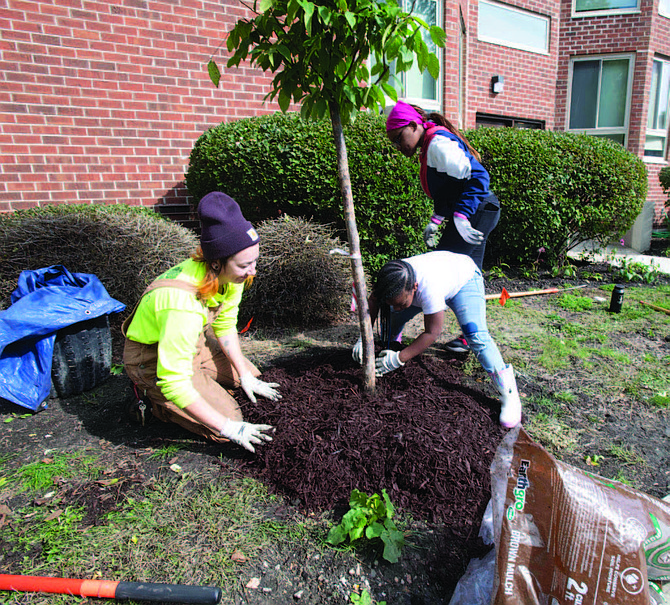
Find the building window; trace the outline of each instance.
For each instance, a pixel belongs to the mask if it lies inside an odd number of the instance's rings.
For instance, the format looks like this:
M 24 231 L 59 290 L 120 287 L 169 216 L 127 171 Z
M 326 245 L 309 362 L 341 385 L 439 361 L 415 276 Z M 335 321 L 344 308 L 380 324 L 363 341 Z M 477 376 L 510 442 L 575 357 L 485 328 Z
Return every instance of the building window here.
M 618 55 L 613 57 L 572 59 L 570 69 L 570 102 L 568 124 L 568 130 L 609 138 L 626 146 L 631 91 L 633 60 L 631 55 Z
M 645 141 L 644 156 L 650 158 L 664 158 L 666 154 L 668 129 L 668 118 L 670 79 L 670 62 L 656 58 L 653 63 L 651 84 L 649 100 L 646 137 Z
M 639 0 L 573 0 L 573 15 L 585 16 L 601 14 L 605 12 L 610 13 L 622 13 L 639 12 Z
M 418 105 L 428 111 L 441 111 L 441 88 L 436 80 L 426 71 L 421 73 L 415 63 L 409 71 L 396 75 L 396 82 L 394 86 L 398 91 L 399 95 L 407 102 Z M 403 10 L 421 18 L 430 26 L 435 25 L 441 25 L 441 4 L 436 0 L 400 0 L 400 5 Z M 432 40 L 428 31 L 424 29 L 423 37 L 428 47 L 429 51 L 436 54 L 440 61 L 440 71 L 442 72 L 443 59 L 441 50 L 436 47 Z M 394 75 L 393 65 L 390 70 Z
M 670 0 L 660 0 L 659 5 L 659 14 L 666 17 L 670 17 Z
M 515 117 L 497 115 L 478 112 L 476 114 L 476 127 L 508 127 L 520 129 L 545 129 L 545 121 Z
M 482 41 L 542 54 L 549 54 L 549 45 L 550 18 L 489 0 L 479 0 L 478 39 Z

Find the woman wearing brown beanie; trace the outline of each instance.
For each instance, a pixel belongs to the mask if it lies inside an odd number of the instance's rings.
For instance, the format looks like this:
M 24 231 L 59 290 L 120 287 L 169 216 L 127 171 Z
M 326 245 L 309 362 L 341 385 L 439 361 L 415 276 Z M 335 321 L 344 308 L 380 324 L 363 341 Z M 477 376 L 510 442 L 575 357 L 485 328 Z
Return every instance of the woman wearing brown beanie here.
M 225 387 L 241 387 L 252 402 L 256 402 L 256 394 L 274 400 L 282 398 L 273 384 L 257 379 L 261 372 L 242 354 L 237 331 L 237 315 L 245 283 L 254 277 L 259 250 L 259 236 L 249 221 L 244 218 L 238 204 L 226 194 L 213 192 L 202 198 L 198 207 L 202 227 L 199 248 L 191 258 L 170 269 L 149 285 L 131 316 L 123 324 L 125 338 L 124 367 L 139 393 L 151 401 L 153 415 L 164 422 L 174 422 L 193 432 L 213 441 L 233 441 L 254 453 L 254 444 L 272 440 L 268 433 L 274 427 L 244 422 L 238 404 Z

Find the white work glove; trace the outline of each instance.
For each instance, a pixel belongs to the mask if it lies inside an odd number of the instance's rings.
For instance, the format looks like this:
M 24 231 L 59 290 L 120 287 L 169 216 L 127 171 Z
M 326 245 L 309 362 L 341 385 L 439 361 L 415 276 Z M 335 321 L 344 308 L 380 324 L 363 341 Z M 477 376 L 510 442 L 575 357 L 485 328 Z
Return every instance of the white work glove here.
M 466 216 L 460 213 L 454 213 L 453 218 L 454 224 L 458 232 L 466 243 L 475 245 L 480 244 L 484 241 L 484 234 L 480 231 L 473 228 Z
M 261 431 L 273 430 L 272 425 L 260 424 L 253 424 L 242 421 L 234 421 L 227 418 L 224 424 L 220 431 L 220 435 L 240 445 L 251 452 L 256 452 L 252 444 L 257 445 L 267 441 L 272 441 L 272 437 Z
M 423 232 L 423 238 L 425 243 L 428 248 L 435 248 L 439 240 L 438 233 L 440 226 L 430 221 L 425 228 Z
M 363 364 L 363 348 L 362 337 L 359 337 L 352 350 L 352 358 L 359 364 Z
M 257 394 L 273 401 L 281 399 L 281 394 L 273 387 L 279 387 L 279 383 L 270 383 L 264 382 L 253 376 L 249 371 L 240 376 L 240 382 L 242 388 L 250 400 L 254 403 L 257 401 L 254 394 Z
M 379 377 L 384 375 L 404 365 L 404 363 L 400 361 L 398 352 L 390 350 L 382 350 L 376 361 L 376 376 Z

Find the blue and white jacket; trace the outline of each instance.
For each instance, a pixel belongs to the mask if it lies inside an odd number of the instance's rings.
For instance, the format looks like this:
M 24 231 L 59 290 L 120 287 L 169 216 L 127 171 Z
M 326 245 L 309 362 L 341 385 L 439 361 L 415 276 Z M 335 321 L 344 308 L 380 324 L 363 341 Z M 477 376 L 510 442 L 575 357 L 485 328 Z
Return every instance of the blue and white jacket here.
M 490 176 L 478 160 L 472 155 L 463 141 L 445 127 L 435 126 L 427 130 L 424 136 L 420 157 L 421 169 L 420 174 L 423 190 L 434 202 L 434 213 L 442 217 L 451 217 L 455 211 L 461 213 L 469 219 L 473 216 L 482 200 L 489 195 Z

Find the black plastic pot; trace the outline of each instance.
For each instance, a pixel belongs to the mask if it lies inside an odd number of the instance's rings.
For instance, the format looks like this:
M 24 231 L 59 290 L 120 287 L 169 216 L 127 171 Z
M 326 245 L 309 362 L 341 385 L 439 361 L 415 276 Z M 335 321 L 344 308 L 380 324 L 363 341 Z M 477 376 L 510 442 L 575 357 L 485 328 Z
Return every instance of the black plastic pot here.
M 52 394 L 56 393 L 58 397 L 63 398 L 69 397 L 91 389 L 105 381 L 110 375 L 112 355 L 112 342 L 108 316 L 104 315 L 93 319 L 77 323 L 58 331 L 54 346 L 52 365 Z

